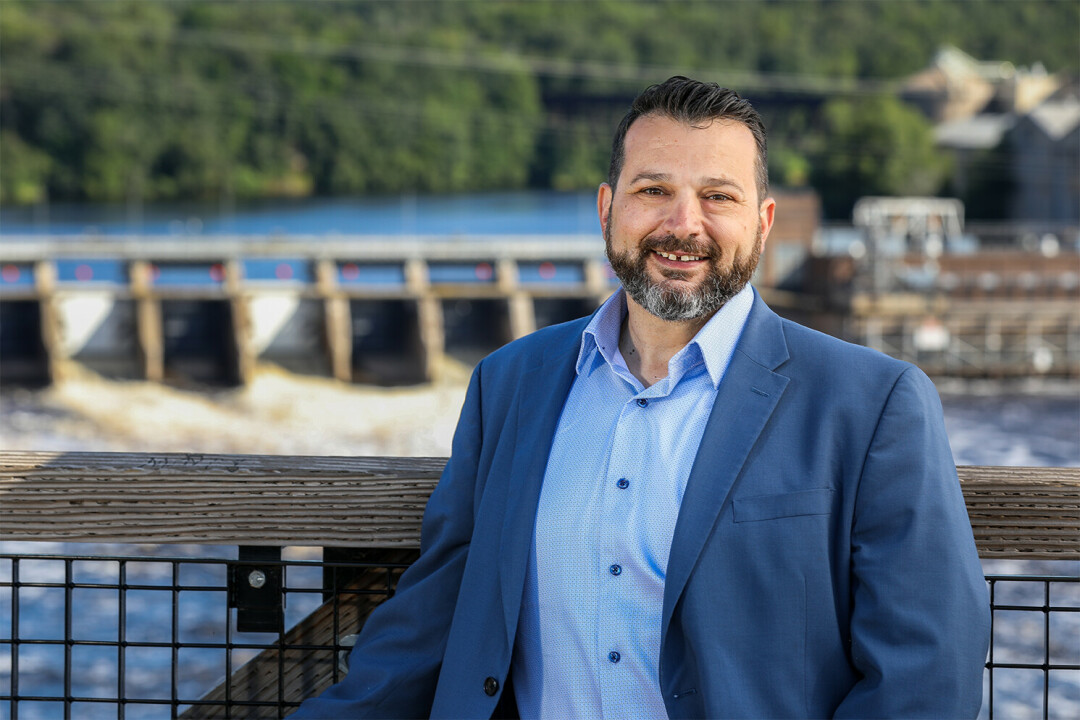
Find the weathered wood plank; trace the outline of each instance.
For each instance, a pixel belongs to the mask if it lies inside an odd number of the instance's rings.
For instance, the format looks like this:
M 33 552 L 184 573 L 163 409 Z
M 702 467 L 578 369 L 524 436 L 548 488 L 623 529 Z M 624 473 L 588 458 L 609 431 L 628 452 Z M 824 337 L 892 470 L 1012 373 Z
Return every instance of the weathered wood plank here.
M 0 537 L 10 540 L 41 541 L 192 543 L 223 545 L 309 545 L 369 548 L 418 548 L 419 526 L 426 501 L 446 461 L 442 458 L 320 457 L 245 455 L 21 452 L 0 452 Z M 961 466 L 958 472 L 979 550 L 984 557 L 1080 559 L 1080 468 L 1043 468 Z
M 981 556 L 985 558 L 1080 559 L 1080 468 L 1040 468 L 1018 467 L 960 466 L 958 472 L 976 542 Z
M 419 547 L 419 525 L 426 502 L 446 462 L 444 458 L 369 458 L 182 454 L 0 452 L 0 537 L 12 540 L 184 543 L 267 545 L 334 545 L 344 547 Z

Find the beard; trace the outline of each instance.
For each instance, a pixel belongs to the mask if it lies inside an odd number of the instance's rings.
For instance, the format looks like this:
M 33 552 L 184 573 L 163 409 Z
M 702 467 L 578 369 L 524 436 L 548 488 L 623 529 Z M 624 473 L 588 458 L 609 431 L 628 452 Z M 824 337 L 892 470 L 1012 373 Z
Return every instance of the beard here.
M 761 230 L 759 225 L 754 240 L 753 249 L 748 258 L 735 253 L 730 269 L 721 269 L 715 246 L 677 238 L 673 235 L 645 239 L 636 250 L 614 253 L 611 236 L 614 218 L 609 217 L 605 234 L 606 254 L 612 268 L 628 295 L 637 303 L 658 318 L 670 321 L 685 321 L 710 316 L 744 288 L 751 278 L 759 261 L 761 249 Z M 659 269 L 664 279 L 657 282 L 650 276 L 647 265 L 649 255 L 655 251 L 704 257 L 708 264 L 706 277 L 695 286 L 681 287 L 679 281 L 689 280 L 690 273 L 665 267 Z

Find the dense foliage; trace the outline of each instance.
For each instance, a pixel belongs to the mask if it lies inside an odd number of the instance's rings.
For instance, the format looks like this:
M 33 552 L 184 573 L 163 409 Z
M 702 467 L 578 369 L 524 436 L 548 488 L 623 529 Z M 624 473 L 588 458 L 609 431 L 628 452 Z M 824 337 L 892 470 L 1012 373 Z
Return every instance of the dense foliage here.
M 611 130 L 632 96 L 645 85 L 679 72 L 738 88 L 762 108 L 772 130 L 774 184 L 814 184 L 833 213 L 842 213 L 862 193 L 937 192 L 946 168 L 934 155 L 927 121 L 895 99 L 895 80 L 925 67 L 941 44 L 951 43 L 979 58 L 1005 59 L 1020 65 L 1041 61 L 1052 71 L 1077 72 L 1080 3 L 1030 0 L 635 2 L 427 2 L 5 2 L 0 10 L 0 202 L 31 203 L 45 199 L 120 201 L 462 191 L 531 187 L 570 189 L 595 186 L 605 175 Z

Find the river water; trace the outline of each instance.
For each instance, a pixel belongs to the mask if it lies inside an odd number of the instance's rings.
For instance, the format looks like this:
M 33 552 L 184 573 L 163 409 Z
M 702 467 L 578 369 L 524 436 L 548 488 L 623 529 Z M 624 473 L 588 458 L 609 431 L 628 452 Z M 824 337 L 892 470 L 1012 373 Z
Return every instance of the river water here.
M 148 206 L 58 204 L 50 207 L 24 208 L 0 208 L 0 235 L 32 234 L 71 235 L 88 233 L 112 236 L 136 235 L 166 238 L 182 235 L 238 235 L 245 236 L 288 235 L 423 235 L 427 236 L 544 235 L 599 234 L 594 192 L 517 191 L 513 192 L 445 195 L 408 195 L 369 198 L 282 200 L 246 204 L 238 206 L 202 204 L 163 204 Z

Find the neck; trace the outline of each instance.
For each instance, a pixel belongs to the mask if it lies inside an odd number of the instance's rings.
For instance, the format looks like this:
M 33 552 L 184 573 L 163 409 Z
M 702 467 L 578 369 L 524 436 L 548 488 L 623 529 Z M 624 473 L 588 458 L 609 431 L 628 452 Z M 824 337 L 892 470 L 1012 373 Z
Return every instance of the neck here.
M 668 361 L 691 340 L 712 315 L 685 321 L 668 321 L 655 316 L 636 303 L 632 298 L 626 296 L 628 313 L 624 320 L 620 335 L 620 351 L 630 371 L 646 388 L 668 375 Z

